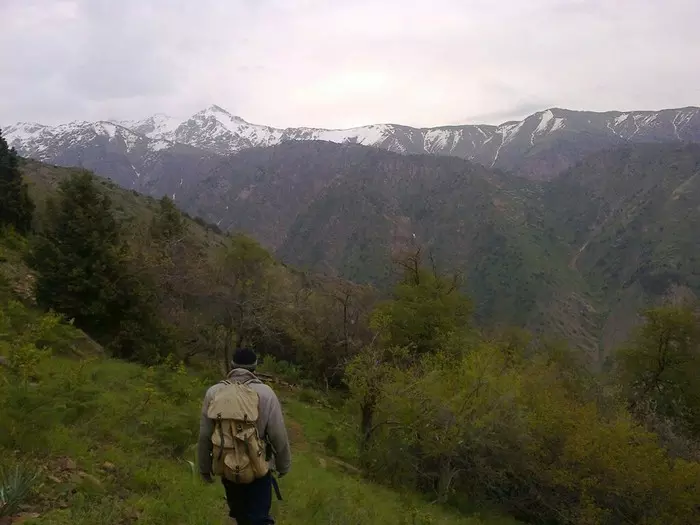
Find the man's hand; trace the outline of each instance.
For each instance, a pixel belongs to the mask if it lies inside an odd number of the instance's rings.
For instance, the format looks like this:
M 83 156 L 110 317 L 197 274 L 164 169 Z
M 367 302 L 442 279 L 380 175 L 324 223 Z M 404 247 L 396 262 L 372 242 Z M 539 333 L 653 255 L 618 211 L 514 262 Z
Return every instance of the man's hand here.
M 200 474 L 203 481 L 204 482 L 208 484 L 210 484 L 214 483 L 214 480 L 210 473 L 202 473 Z

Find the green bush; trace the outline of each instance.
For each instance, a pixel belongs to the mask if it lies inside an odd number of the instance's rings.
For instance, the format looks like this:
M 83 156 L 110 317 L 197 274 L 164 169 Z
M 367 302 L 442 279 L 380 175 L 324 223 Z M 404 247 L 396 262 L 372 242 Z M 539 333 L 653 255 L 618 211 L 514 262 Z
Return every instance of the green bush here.
M 499 347 L 483 344 L 457 359 L 447 356 L 428 357 L 410 369 L 393 371 L 375 417 L 378 429 L 365 461 L 375 478 L 384 479 L 392 472 L 391 482 L 435 493 L 437 499 L 458 501 L 470 494 L 470 499 L 487 498 L 498 501 L 514 515 L 535 522 L 602 525 L 618 523 L 643 523 L 648 524 L 691 523 L 700 503 L 700 463 L 673 458 L 660 446 L 657 436 L 637 424 L 621 404 L 607 398 L 602 411 L 588 382 L 573 379 L 570 367 L 550 354 L 512 361 Z

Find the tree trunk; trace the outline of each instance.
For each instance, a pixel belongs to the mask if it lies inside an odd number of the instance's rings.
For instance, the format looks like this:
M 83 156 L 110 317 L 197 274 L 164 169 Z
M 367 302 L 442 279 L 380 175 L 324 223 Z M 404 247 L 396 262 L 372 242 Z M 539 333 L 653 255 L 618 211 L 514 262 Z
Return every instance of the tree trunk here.
M 232 328 L 228 327 L 225 334 L 224 351 L 224 369 L 227 375 L 231 370 L 231 341 L 233 336 L 233 332 Z
M 452 466 L 451 458 L 443 456 L 440 460 L 439 464 L 439 468 L 437 490 L 438 503 L 445 503 L 448 498 L 451 485 L 454 478 L 455 472 Z
M 372 437 L 375 402 L 371 399 L 366 399 L 361 406 L 361 450 L 362 452 L 366 451 L 370 443 Z

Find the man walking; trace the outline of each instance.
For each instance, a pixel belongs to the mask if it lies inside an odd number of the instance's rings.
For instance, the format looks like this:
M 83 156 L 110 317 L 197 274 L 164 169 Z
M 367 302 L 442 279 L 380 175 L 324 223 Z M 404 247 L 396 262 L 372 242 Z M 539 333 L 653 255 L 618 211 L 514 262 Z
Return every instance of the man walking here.
M 291 452 L 281 407 L 277 396 L 269 386 L 262 383 L 254 374 L 257 364 L 257 356 L 252 349 L 242 348 L 235 351 L 231 365 L 232 369 L 225 380 L 210 387 L 206 392 L 201 412 L 198 448 L 199 473 L 206 482 L 213 483 L 213 475 L 221 476 L 232 521 L 240 525 L 259 525 L 276 523 L 270 514 L 273 484 L 272 471 L 275 467 L 280 478 L 289 471 L 291 464 Z M 271 446 L 272 454 L 266 453 Z

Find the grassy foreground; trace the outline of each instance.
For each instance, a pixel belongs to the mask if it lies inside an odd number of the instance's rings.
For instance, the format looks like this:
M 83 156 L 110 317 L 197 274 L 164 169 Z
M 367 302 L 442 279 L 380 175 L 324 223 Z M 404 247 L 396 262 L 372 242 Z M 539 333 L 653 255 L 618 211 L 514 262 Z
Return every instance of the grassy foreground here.
M 79 360 L 41 354 L 24 379 L 16 375 L 10 367 L 0 367 L 0 426 L 0 465 L 23 464 L 40 470 L 30 496 L 23 508 L 25 523 L 86 525 L 103 524 L 225 524 L 225 503 L 220 485 L 206 486 L 199 481 L 193 466 L 201 398 L 211 379 L 196 377 L 177 365 L 149 368 L 100 357 Z M 327 436 L 333 434 L 339 456 L 351 456 L 352 438 L 328 407 L 322 407 L 308 391 L 280 391 L 293 445 L 293 471 L 281 481 L 284 502 L 275 502 L 274 514 L 281 524 L 355 524 L 359 523 L 420 524 L 428 523 L 481 524 L 513 523 L 508 519 L 464 517 L 425 503 L 419 496 L 402 494 L 363 481 L 346 463 L 328 455 Z

